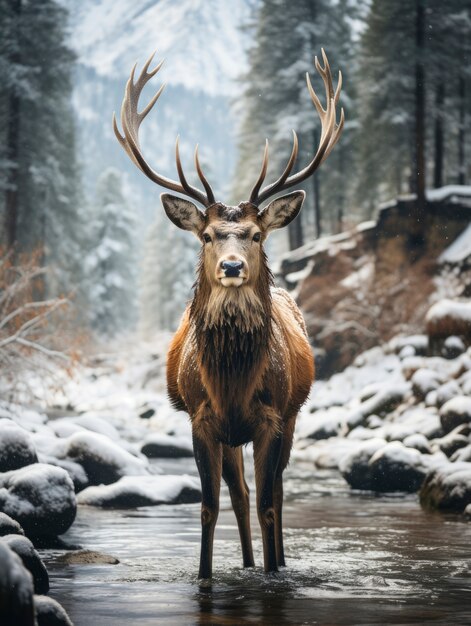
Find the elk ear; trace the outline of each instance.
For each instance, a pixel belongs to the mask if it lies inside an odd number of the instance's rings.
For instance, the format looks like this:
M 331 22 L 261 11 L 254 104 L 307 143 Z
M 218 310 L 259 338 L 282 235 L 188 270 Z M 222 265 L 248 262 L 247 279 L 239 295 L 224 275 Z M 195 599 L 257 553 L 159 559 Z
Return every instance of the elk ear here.
M 163 207 L 168 217 L 175 225 L 184 230 L 192 231 L 197 237 L 205 227 L 205 217 L 202 211 L 196 207 L 197 206 L 188 200 L 165 193 L 160 196 Z
M 297 216 L 301 209 L 305 196 L 305 191 L 295 191 L 273 200 L 261 213 L 259 218 L 261 221 L 263 229 L 267 232 L 287 226 Z

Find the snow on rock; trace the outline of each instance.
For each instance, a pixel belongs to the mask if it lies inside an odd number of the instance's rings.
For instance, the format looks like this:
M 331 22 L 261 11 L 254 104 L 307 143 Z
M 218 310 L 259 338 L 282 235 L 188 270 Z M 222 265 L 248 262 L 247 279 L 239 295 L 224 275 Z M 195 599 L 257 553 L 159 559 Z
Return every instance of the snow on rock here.
M 115 483 L 107 486 L 89 487 L 78 495 L 79 504 L 109 508 L 130 508 L 166 504 L 192 503 L 201 501 L 201 494 L 199 482 L 196 478 L 184 475 L 180 476 L 166 475 L 164 476 L 148 476 L 132 477 L 126 476 Z
M 324 469 L 337 469 L 342 459 L 353 450 L 357 449 L 358 445 L 358 441 L 352 441 L 346 438 L 340 437 L 333 437 L 328 439 L 318 441 L 302 449 L 298 448 L 292 451 L 291 458 L 294 460 L 306 461 L 313 462 L 317 468 Z
M 43 595 L 34 595 L 34 604 L 36 620 L 38 626 L 73 626 L 71 621 L 64 608 L 54 599 Z
M 404 383 L 396 386 L 385 386 L 372 397 L 362 403 L 348 414 L 346 418 L 346 423 L 349 429 L 351 429 L 365 422 L 367 417 L 374 415 L 383 416 L 391 412 L 400 404 L 404 401 L 410 390 L 409 384 Z
M 467 462 L 456 462 L 443 464 L 431 470 L 427 475 L 420 491 L 420 499 L 421 503 L 424 507 L 463 512 L 467 506 L 471 504 L 471 463 Z
M 461 395 L 461 390 L 458 384 L 455 380 L 451 380 L 438 387 L 436 391 L 434 398 L 434 404 L 439 408 L 454 397 Z
M 471 423 L 471 398 L 460 395 L 449 400 L 440 408 L 440 418 L 442 427 L 445 433 L 448 433 L 461 424 Z
M 173 436 L 157 433 L 152 433 L 146 437 L 140 451 L 147 457 L 152 458 L 178 458 L 193 457 L 193 448 L 191 439 L 184 437 Z
M 423 434 L 419 433 L 416 433 L 409 435 L 403 439 L 403 443 L 406 447 L 413 448 L 424 454 L 431 454 L 432 450 L 429 441 Z
M 403 441 L 407 436 L 419 433 L 423 435 L 428 439 L 443 435 L 439 415 L 431 408 L 425 408 L 413 406 L 404 410 L 400 415 L 394 416 L 394 420 L 387 422 L 381 427 L 375 430 L 378 436 L 381 436 L 390 441 L 397 440 Z
M 420 487 L 427 472 L 427 467 L 423 460 L 423 455 L 417 450 L 407 447 L 399 441 L 393 441 L 378 450 L 373 454 L 368 463 L 371 476 L 371 483 L 374 491 L 385 492 L 400 491 L 413 492 L 417 491 Z
M 20 469 L 11 471 L 0 475 L 0 510 L 19 522 L 27 536 L 33 537 L 44 536 L 56 536 L 65 532 L 74 521 L 76 513 L 76 501 L 73 483 L 67 472 L 60 468 L 45 464 L 37 463 Z
M 126 475 L 144 475 L 149 473 L 149 466 L 147 460 L 136 457 L 104 435 L 88 431 L 76 433 L 65 439 L 58 440 L 51 454 L 57 458 L 75 461 L 83 467 L 87 475 L 90 484 L 94 485 L 111 483 Z
M 6 544 L 0 542 L 0 623 L 7 625 L 35 626 L 35 620 L 33 600 L 33 580 L 31 574 L 24 566 L 21 560 L 16 553 L 11 550 Z
M 0 537 L 7 535 L 13 534 L 24 535 L 24 531 L 19 523 L 4 513 L 0 511 Z
M 353 489 L 371 490 L 373 487 L 372 479 L 369 465 L 369 461 L 373 454 L 384 447 L 387 442 L 381 438 L 373 438 L 364 442 L 349 454 L 345 455 L 339 464 L 340 471 L 345 479 Z
M 33 545 L 29 539 L 23 536 L 15 534 L 11 534 L 0 538 L 0 541 L 6 545 L 20 557 L 24 566 L 31 574 L 33 578 L 34 588 L 34 593 L 43 594 L 49 592 L 49 577 L 46 568 L 43 563 Z
M 429 392 L 436 390 L 444 381 L 442 377 L 436 372 L 425 368 L 420 368 L 412 376 L 411 380 L 413 393 L 420 400 L 424 400 Z
M 18 469 L 27 465 L 37 462 L 37 456 L 34 444 L 30 434 L 24 429 L 9 419 L 0 419 L 0 472 Z
M 455 184 L 453 185 L 447 185 L 434 189 L 430 189 L 426 190 L 426 196 L 428 201 L 435 202 L 441 202 L 448 199 L 457 198 L 466 198 L 466 199 L 471 197 L 471 185 L 461 185 Z
M 67 471 L 73 482 L 76 493 L 89 486 L 90 482 L 83 466 L 76 462 L 69 459 L 60 459 L 40 453 L 38 456 L 39 462 L 59 467 Z
M 458 450 L 466 446 L 470 443 L 469 437 L 467 436 L 469 433 L 469 427 L 466 425 L 460 425 L 453 430 L 442 437 L 434 439 L 431 442 L 432 450 L 440 450 L 449 457 L 454 454 Z
M 471 443 L 460 448 L 453 453 L 450 458 L 450 461 L 455 462 L 471 462 Z
M 471 223 L 453 242 L 453 243 L 442 252 L 438 259 L 439 263 L 446 263 L 455 264 L 463 262 L 466 259 L 471 256 Z
M 430 338 L 444 338 L 452 336 L 471 338 L 471 302 L 446 299 L 442 299 L 434 304 L 429 310 L 426 315 L 426 321 L 427 333 Z
M 425 356 L 428 349 L 428 339 L 427 335 L 417 334 L 419 335 L 399 336 L 392 338 L 387 345 L 388 349 L 395 353 L 400 355 L 407 348 L 412 348 L 413 352 L 408 354 L 409 355 L 404 354 L 403 357 L 408 356 Z
M 326 409 L 317 411 L 314 414 L 306 412 L 302 412 L 298 419 L 298 423 L 297 427 L 299 436 L 304 438 L 316 440 L 326 439 L 337 436 L 340 432 L 346 416 L 347 412 L 340 407 L 330 407 Z
M 463 341 L 460 337 L 455 336 L 451 336 L 447 337 L 443 344 L 442 353 L 444 358 L 451 359 L 455 359 L 466 351 L 466 347 Z

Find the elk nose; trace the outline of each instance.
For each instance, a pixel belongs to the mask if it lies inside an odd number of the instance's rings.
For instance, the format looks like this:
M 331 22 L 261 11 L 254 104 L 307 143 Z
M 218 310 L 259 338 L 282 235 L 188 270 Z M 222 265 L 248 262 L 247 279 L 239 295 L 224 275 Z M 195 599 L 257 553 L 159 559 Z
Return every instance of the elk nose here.
M 239 261 L 222 261 L 221 266 L 225 273 L 225 277 L 238 277 L 243 267 L 243 262 Z

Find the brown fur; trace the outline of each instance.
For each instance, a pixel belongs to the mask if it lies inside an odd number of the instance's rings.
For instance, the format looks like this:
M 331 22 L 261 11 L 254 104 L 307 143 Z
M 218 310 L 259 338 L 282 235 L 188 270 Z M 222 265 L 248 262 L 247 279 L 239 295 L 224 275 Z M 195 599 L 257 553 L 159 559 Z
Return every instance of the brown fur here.
M 235 447 L 254 441 L 255 471 L 260 478 L 260 492 L 263 488 L 267 455 L 276 457 L 272 486 L 280 513 L 258 510 L 262 525 L 277 526 L 277 564 L 284 564 L 281 534 L 281 475 L 289 460 L 295 421 L 299 409 L 307 399 L 314 377 L 313 358 L 302 316 L 295 303 L 285 290 L 274 288 L 263 247 L 247 246 L 240 257 L 248 262 L 249 280 L 240 287 L 227 288 L 219 286 L 212 278 L 210 246 L 204 247 L 201 256 L 194 297 L 186 311 L 169 349 L 167 367 L 168 392 L 174 407 L 189 412 L 195 441 L 209 451 L 218 443 L 225 447 Z M 225 228 L 230 231 L 232 222 L 236 229 L 247 225 L 261 228 L 249 204 L 248 216 L 244 206 L 230 208 L 229 220 L 218 205 L 208 211 L 207 232 Z M 214 526 L 215 508 L 203 504 L 202 523 Z M 265 569 L 277 569 L 268 563 L 265 554 Z M 209 458 L 204 463 L 220 462 Z M 275 445 L 272 452 L 267 448 Z

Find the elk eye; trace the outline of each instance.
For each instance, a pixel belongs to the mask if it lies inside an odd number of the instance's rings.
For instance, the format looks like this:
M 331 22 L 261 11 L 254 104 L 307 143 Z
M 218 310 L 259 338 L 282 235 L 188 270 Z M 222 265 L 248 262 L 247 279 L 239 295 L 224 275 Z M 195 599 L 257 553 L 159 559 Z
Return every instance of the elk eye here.
M 253 241 L 258 242 L 260 242 L 261 238 L 261 232 L 256 232 L 253 237 Z
M 203 234 L 203 238 L 205 242 L 206 243 L 211 243 L 212 240 L 209 234 L 205 233 Z

